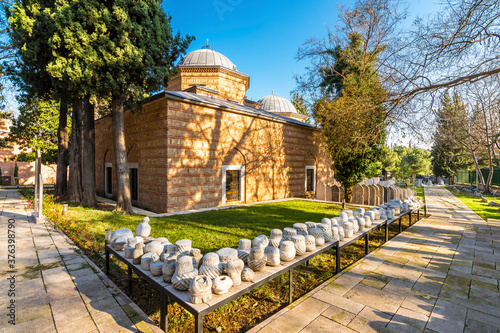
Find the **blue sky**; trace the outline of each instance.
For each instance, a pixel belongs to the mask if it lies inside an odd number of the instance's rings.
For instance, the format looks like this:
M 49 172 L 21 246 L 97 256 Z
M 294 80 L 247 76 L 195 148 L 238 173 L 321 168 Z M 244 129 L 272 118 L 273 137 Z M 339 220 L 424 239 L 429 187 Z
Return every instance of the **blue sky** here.
M 250 88 L 247 93 L 247 97 L 256 100 L 269 95 L 273 89 L 274 93 L 290 99 L 290 93 L 296 86 L 293 74 L 303 74 L 307 63 L 303 61 L 297 62 L 296 56 L 299 47 L 311 36 L 322 37 L 326 34 L 326 27 L 335 27 L 338 12 L 337 5 L 351 6 L 353 1 L 316 0 L 312 1 L 256 0 L 164 0 L 162 4 L 167 14 L 172 16 L 171 24 L 174 31 L 195 36 L 196 40 L 191 45 L 188 52 L 200 49 L 208 39 L 212 48 L 228 57 L 237 67 L 238 71 L 250 75 Z M 438 0 L 415 0 L 410 3 L 409 12 L 412 17 L 425 15 L 439 9 Z

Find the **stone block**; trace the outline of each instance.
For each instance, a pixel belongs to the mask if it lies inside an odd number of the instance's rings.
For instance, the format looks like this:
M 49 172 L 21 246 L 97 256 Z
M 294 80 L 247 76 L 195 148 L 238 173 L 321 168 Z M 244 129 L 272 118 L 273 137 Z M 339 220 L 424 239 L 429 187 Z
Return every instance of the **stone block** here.
M 309 298 L 304 301 L 292 309 L 269 324 L 269 327 L 281 333 L 288 333 L 299 332 L 311 323 L 316 318 L 330 306 L 330 305 L 315 298 Z

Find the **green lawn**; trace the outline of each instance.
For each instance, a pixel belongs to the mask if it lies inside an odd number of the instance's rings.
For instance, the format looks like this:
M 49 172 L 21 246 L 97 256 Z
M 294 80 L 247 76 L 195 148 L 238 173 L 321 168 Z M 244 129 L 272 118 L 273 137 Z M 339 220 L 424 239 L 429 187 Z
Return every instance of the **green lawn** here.
M 237 247 L 240 238 L 252 239 L 261 234 L 269 235 L 272 229 L 290 227 L 295 223 L 309 221 L 320 222 L 322 218 L 338 216 L 342 208 L 338 205 L 298 200 L 269 203 L 222 210 L 151 219 L 152 237 L 166 237 L 173 243 L 181 239 L 191 239 L 194 247 L 200 249 L 203 253 L 212 252 L 224 247 Z M 104 234 L 106 228 L 128 228 L 134 232 L 137 225 L 144 217 L 139 215 L 125 216 L 112 212 L 112 206 L 100 205 L 98 209 L 90 209 L 74 205 L 69 207 L 69 214 L 61 217 L 62 202 L 49 202 L 45 205 L 46 213 L 99 266 L 103 268 Z M 208 332 L 215 332 L 221 328 L 225 332 L 241 332 L 249 329 L 286 306 L 288 298 L 288 273 L 279 277 L 205 316 L 204 321 L 204 329 Z M 294 300 L 306 294 L 335 274 L 335 258 L 334 251 L 328 251 L 310 260 L 308 264 L 297 267 L 294 271 Z M 159 307 L 159 293 L 145 281 L 134 274 L 134 289 L 131 297 L 157 324 L 160 320 Z M 195 329 L 193 317 L 185 310 L 174 302 L 168 305 L 169 321 L 169 332 L 191 332 Z M 341 267 L 346 268 L 366 255 L 363 238 L 342 250 Z M 122 290 L 127 287 L 127 268 L 119 261 L 111 259 L 109 276 Z M 370 235 L 370 250 L 374 250 L 385 242 L 384 228 L 381 228 Z M 389 238 L 395 237 L 398 227 L 395 222 L 389 228 Z M 409 220 L 406 216 L 402 221 L 403 230 L 409 226 Z
M 280 229 L 291 227 L 294 223 L 307 221 L 320 222 L 322 218 L 337 216 L 342 210 L 341 206 L 336 205 L 298 200 L 255 205 L 229 209 L 150 219 L 150 224 L 152 228 L 151 237 L 165 237 L 173 243 L 181 239 L 191 239 L 194 247 L 198 248 L 204 253 L 215 251 L 223 247 L 237 247 L 239 240 L 243 238 L 252 239 L 261 234 L 269 235 L 271 230 L 276 228 Z M 80 223 L 87 223 L 90 230 L 94 232 L 99 239 L 103 240 L 106 227 L 115 230 L 121 228 L 128 228 L 134 232 L 137 225 L 144 217 L 136 215 L 125 216 L 108 211 L 96 210 L 75 206 L 68 209 Z
M 481 202 L 481 199 L 476 198 L 473 196 L 465 192 L 455 193 L 449 186 L 445 187 L 472 210 L 484 219 L 492 218 L 495 219 L 500 219 L 500 214 L 498 211 L 499 207 L 490 206 L 486 203 Z M 491 195 L 483 195 L 489 201 L 495 201 L 500 202 L 500 197 L 496 197 Z
M 419 187 L 421 188 L 413 188 L 412 190 L 416 191 L 417 192 L 417 196 L 421 197 L 422 198 L 424 203 L 425 203 L 424 187 Z

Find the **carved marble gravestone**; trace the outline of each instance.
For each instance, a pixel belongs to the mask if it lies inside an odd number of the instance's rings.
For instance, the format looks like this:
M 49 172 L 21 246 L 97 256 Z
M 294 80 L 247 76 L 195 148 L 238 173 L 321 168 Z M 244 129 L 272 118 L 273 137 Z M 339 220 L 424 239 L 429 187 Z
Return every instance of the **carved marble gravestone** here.
M 333 201 L 332 198 L 332 187 L 327 185 L 326 187 L 325 185 L 325 197 L 326 195 L 325 200 L 328 201 Z
M 385 202 L 384 199 L 384 191 L 382 186 L 377 184 L 376 186 L 375 184 L 376 190 L 376 194 L 378 198 L 378 202 L 377 206 L 383 204 Z
M 370 185 L 369 187 L 368 185 L 369 195 L 370 193 L 369 201 L 368 205 L 374 206 L 378 206 L 379 205 L 378 201 L 377 190 L 376 185 Z
M 353 187 L 353 195 L 352 200 L 353 204 L 358 204 L 362 205 L 364 201 L 364 191 L 363 187 L 359 184 L 358 184 Z
M 316 192 L 316 199 L 319 200 L 326 200 L 325 189 L 325 185 L 321 182 L 320 181 L 317 185 Z
M 369 203 L 370 197 L 370 193 L 368 185 L 366 185 L 362 184 L 363 192 L 363 205 L 367 205 L 371 204 Z
M 332 201 L 335 202 L 342 202 L 343 197 L 344 196 L 340 194 L 343 192 L 341 188 L 337 185 L 333 185 L 331 188 L 332 196 Z

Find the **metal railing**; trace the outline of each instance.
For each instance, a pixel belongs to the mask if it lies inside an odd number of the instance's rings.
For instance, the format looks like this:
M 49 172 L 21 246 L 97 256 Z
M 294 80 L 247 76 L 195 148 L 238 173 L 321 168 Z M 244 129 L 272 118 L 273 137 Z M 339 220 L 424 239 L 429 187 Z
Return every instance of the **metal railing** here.
M 127 291 L 128 296 L 132 293 L 132 271 L 143 278 L 160 292 L 160 326 L 166 333 L 168 329 L 167 307 L 170 302 L 175 301 L 195 317 L 195 333 L 203 332 L 203 317 L 207 314 L 246 294 L 258 287 L 284 274 L 289 273 L 289 303 L 293 303 L 293 269 L 298 266 L 307 263 L 315 257 L 327 251 L 335 249 L 336 257 L 335 273 L 338 274 L 341 270 L 341 255 L 342 249 L 365 237 L 365 256 L 370 252 L 370 234 L 381 227 L 385 227 L 385 242 L 389 241 L 389 225 L 398 222 L 398 233 L 402 233 L 402 218 L 408 214 L 410 228 L 412 224 L 412 215 L 417 213 L 417 221 L 420 221 L 420 210 L 424 208 L 424 217 L 427 217 L 427 204 L 418 208 L 402 214 L 389 220 L 375 220 L 371 226 L 347 239 L 329 242 L 314 251 L 298 257 L 289 262 L 283 262 L 277 267 L 266 266 L 265 271 L 257 272 L 253 282 L 243 282 L 238 286 L 231 288 L 231 292 L 223 295 L 212 295 L 212 299 L 206 303 L 198 304 L 192 304 L 189 291 L 180 291 L 175 289 L 172 284 L 164 282 L 162 276 L 153 276 L 150 271 L 142 270 L 141 265 L 134 265 L 131 259 L 124 258 L 124 251 L 116 251 L 106 244 L 105 251 L 105 273 L 108 274 L 110 262 L 110 254 L 114 254 L 116 258 L 127 265 L 128 272 Z

